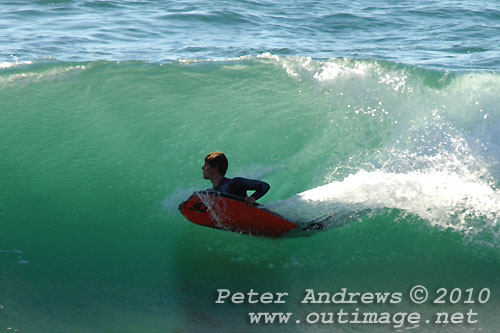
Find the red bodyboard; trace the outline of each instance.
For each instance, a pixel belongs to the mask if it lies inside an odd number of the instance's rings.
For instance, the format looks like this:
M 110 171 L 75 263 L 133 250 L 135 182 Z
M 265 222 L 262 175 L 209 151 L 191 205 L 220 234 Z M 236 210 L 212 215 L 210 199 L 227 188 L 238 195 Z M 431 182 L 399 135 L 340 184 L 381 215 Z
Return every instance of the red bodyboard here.
M 179 205 L 180 212 L 190 221 L 196 224 L 213 228 L 235 232 L 272 237 L 278 237 L 296 228 L 295 224 L 286 220 L 277 214 L 256 206 L 248 206 L 241 198 L 219 192 L 205 191 L 196 192 L 186 201 Z

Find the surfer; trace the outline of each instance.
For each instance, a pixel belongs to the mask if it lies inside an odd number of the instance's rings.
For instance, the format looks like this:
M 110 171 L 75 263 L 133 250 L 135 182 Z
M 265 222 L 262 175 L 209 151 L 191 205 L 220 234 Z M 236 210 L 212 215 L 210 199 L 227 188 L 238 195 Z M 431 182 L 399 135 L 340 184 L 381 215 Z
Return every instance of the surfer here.
M 228 168 L 228 161 L 223 152 L 210 152 L 205 158 L 205 163 L 202 168 L 203 172 L 203 178 L 211 181 L 213 186 L 213 190 L 230 194 L 244 198 L 246 205 L 253 206 L 256 200 L 257 200 L 266 194 L 271 187 L 268 183 L 258 180 L 247 179 L 242 177 L 226 178 L 225 175 Z M 252 191 L 256 191 L 250 196 L 247 195 L 247 191 Z

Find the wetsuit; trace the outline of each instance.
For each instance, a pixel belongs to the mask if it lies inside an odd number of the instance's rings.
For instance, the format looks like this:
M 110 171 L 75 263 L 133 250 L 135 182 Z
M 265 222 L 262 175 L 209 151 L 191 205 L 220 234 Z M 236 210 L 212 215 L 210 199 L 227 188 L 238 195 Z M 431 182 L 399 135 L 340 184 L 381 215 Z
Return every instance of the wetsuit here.
M 251 196 L 257 200 L 267 193 L 270 188 L 269 184 L 265 182 L 257 180 L 253 180 L 240 177 L 230 178 L 224 177 L 220 182 L 218 186 L 213 190 L 217 191 L 227 193 L 238 196 L 244 198 L 247 196 L 247 191 L 251 190 L 255 191 Z

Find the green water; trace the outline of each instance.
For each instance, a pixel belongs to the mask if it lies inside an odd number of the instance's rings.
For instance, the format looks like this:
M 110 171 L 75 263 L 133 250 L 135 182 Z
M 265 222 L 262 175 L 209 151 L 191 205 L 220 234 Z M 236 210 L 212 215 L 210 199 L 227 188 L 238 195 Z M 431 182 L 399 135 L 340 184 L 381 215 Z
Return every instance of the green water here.
M 0 73 L 0 330 L 63 332 L 112 331 L 120 332 L 201 331 L 329 331 L 329 325 L 249 325 L 248 311 L 290 311 L 302 316 L 309 311 L 332 311 L 339 308 L 329 304 L 300 305 L 306 287 L 333 293 L 343 287 L 353 291 L 403 291 L 403 303 L 392 306 L 358 306 L 363 309 L 422 312 L 478 310 L 477 325 L 420 326 L 419 330 L 467 331 L 473 328 L 495 332 L 499 312 L 500 262 L 498 243 L 498 176 L 496 148 L 498 144 L 498 75 L 485 73 L 447 73 L 376 61 L 316 61 L 300 58 L 265 57 L 221 62 L 168 63 L 116 62 L 68 63 L 49 61 L 3 69 Z M 230 159 L 228 175 L 260 178 L 271 184 L 271 191 L 259 201 L 295 219 L 310 220 L 342 210 L 343 227 L 329 229 L 310 236 L 272 240 L 204 228 L 185 221 L 175 207 L 193 191 L 210 187 L 200 174 L 206 152 L 223 150 Z M 406 294 L 417 283 L 429 288 L 491 289 L 491 299 L 485 304 L 411 305 Z M 252 305 L 214 304 L 218 287 L 238 291 L 286 291 L 291 295 L 285 305 Z M 393 330 L 390 325 L 346 325 L 337 330 Z M 467 198 L 455 199 L 452 184 L 475 187 Z M 321 199 L 296 201 L 296 195 L 311 189 Z M 452 178 L 429 190 L 428 177 L 442 179 Z M 320 186 L 329 184 L 337 190 L 326 192 Z M 376 196 L 364 196 L 370 188 Z

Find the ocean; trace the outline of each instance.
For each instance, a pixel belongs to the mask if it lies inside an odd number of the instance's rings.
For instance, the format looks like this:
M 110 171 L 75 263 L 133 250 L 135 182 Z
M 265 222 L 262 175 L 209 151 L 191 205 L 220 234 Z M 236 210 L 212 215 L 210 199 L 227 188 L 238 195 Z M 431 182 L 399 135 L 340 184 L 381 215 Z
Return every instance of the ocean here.
M 500 307 L 500 4 L 489 1 L 299 1 L 253 0 L 213 1 L 10 0 L 0 2 L 0 330 L 6 332 L 391 332 L 499 332 Z M 176 209 L 192 192 L 212 187 L 200 172 L 205 155 L 212 151 L 224 151 L 229 160 L 228 176 L 263 179 L 272 189 L 258 202 L 295 222 L 305 224 L 321 221 L 327 228 L 277 240 L 216 230 L 189 223 Z M 270 322 L 272 315 L 289 315 L 288 320 Z

